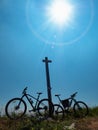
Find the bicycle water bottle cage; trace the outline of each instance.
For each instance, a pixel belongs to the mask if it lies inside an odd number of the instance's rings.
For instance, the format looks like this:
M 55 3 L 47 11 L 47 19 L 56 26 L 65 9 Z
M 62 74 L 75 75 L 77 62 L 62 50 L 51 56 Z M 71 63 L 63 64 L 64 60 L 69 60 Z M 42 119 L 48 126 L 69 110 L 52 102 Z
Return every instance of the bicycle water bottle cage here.
M 31 98 L 29 99 L 31 104 L 33 104 L 33 100 Z
M 70 100 L 66 99 L 61 101 L 64 108 L 69 107 L 69 101 Z

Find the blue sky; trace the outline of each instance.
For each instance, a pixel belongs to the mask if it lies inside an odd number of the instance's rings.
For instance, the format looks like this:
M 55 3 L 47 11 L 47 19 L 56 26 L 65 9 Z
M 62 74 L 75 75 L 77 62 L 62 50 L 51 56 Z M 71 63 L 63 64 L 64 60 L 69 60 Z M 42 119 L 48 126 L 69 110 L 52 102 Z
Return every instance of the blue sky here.
M 26 86 L 28 86 L 28 92 L 36 96 L 36 92 L 43 92 L 42 98 L 47 97 L 47 93 L 45 71 L 45 66 L 42 61 L 46 56 L 53 61 L 49 65 L 51 82 L 52 92 L 52 97 L 54 102 L 56 101 L 56 97 L 54 96 L 56 93 L 60 93 L 62 99 L 67 97 L 74 92 L 78 91 L 77 99 L 85 101 L 89 105 L 93 106 L 98 105 L 98 37 L 97 39 L 98 33 L 98 0 L 82 0 L 82 3 L 80 0 L 76 0 L 75 3 L 80 11 L 80 13 L 77 9 L 77 22 L 74 21 L 73 32 L 70 27 L 62 31 L 60 30 L 45 18 L 43 14 L 43 7 L 49 3 L 45 0 L 31 0 L 16 0 L 18 1 L 12 0 L 0 0 L 0 104 L 5 104 L 11 98 L 20 96 L 22 89 Z M 56 35 L 55 39 L 52 35 Z M 75 1 L 73 0 L 73 5 Z M 72 24 L 71 22 L 69 26 Z

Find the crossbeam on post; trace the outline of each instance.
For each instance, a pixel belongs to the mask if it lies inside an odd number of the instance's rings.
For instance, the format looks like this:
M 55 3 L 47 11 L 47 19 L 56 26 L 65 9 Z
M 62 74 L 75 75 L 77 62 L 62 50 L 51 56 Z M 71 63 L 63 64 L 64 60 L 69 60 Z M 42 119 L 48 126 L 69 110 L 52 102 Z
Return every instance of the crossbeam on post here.
M 46 74 L 47 88 L 47 92 L 49 101 L 52 102 L 51 90 L 50 77 L 49 72 L 49 68 L 48 63 L 51 63 L 52 61 L 47 59 L 49 58 L 47 57 L 46 56 L 44 60 L 43 58 L 43 62 L 45 62 Z M 52 114 L 51 116 L 52 110 L 51 109 L 51 105 L 49 103 L 49 115 L 51 118 Z

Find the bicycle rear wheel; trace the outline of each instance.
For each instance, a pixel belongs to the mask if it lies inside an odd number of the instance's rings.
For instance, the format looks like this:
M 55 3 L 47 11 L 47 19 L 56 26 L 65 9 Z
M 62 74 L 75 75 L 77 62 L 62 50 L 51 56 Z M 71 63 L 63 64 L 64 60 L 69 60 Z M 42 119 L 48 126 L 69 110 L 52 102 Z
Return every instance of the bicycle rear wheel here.
M 39 115 L 41 116 L 48 117 L 53 115 L 54 107 L 52 103 L 53 102 L 51 102 L 47 99 L 42 99 L 39 103 L 37 108 L 38 110 Z M 50 107 L 49 108 L 49 106 L 50 106 Z
M 81 101 L 77 101 L 74 105 L 73 109 L 76 117 L 84 117 L 88 115 L 89 111 L 88 107 L 85 103 Z
M 19 98 L 14 98 L 12 99 L 6 104 L 5 109 L 6 114 L 8 117 L 9 118 L 15 120 L 13 119 L 18 119 L 22 117 L 26 112 L 27 107 L 25 101 Z
M 63 106 L 61 106 L 58 104 L 54 104 L 54 109 L 53 118 L 56 120 L 62 120 L 64 117 L 64 111 L 62 107 Z

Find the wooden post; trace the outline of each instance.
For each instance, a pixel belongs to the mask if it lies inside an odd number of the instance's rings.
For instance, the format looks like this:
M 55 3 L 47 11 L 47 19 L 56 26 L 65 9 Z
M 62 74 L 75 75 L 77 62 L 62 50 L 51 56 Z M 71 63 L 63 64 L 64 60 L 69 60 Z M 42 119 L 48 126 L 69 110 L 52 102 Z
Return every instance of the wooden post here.
M 46 58 L 42 61 L 45 62 L 46 74 L 47 88 L 47 92 L 49 101 L 52 102 L 51 89 L 50 81 L 49 68 L 48 63 L 51 63 L 53 61 L 49 60 L 48 61 L 48 57 L 44 57 Z M 49 115 L 51 118 L 52 114 L 51 105 L 49 103 Z

